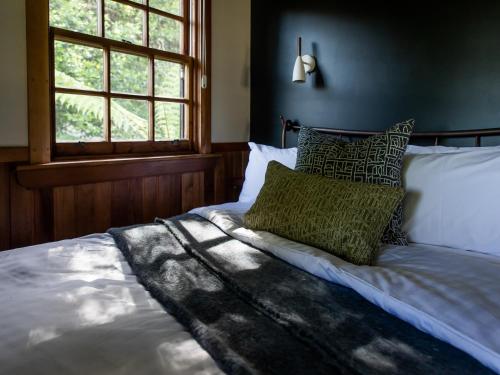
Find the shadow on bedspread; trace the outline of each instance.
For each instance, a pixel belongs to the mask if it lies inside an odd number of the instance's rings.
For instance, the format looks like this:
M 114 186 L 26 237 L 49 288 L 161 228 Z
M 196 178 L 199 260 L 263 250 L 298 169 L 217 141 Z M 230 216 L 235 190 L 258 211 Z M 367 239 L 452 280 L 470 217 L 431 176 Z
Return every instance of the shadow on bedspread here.
M 221 368 L 229 374 L 342 374 L 488 374 L 492 372 L 465 353 L 422 332 L 378 308 L 350 289 L 317 278 L 263 252 L 228 236 L 213 224 L 198 216 L 188 214 L 149 225 L 109 230 L 140 281 L 153 296 L 188 329 L 195 338 L 210 354 Z

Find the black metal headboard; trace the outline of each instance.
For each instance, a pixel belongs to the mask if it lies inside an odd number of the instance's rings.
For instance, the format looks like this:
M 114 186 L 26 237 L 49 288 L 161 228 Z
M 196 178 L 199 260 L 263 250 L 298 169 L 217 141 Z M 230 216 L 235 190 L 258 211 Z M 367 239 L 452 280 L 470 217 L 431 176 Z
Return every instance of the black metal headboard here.
M 455 131 L 429 132 L 414 132 L 412 135 L 412 139 L 429 139 L 434 140 L 434 145 L 438 145 L 440 140 L 444 138 L 474 138 L 476 147 L 481 147 L 481 138 L 487 136 L 500 136 L 500 128 L 496 128 L 494 129 L 481 129 L 477 130 Z M 311 128 L 322 133 L 331 134 L 348 137 L 366 137 L 384 133 L 382 132 L 336 129 L 332 128 L 312 127 Z M 290 131 L 300 131 L 301 125 L 295 122 L 288 120 L 283 116 L 281 116 L 281 124 L 282 128 L 281 139 L 281 144 L 282 148 L 286 148 L 286 133 Z

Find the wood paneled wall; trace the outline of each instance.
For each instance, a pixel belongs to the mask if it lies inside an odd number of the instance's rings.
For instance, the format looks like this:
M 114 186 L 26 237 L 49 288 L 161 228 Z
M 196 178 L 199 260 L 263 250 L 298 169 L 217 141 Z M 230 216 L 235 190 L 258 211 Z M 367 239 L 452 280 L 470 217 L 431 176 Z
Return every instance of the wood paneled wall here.
M 0 250 L 9 248 L 10 244 L 10 178 L 9 169 L 7 164 L 0 164 Z
M 38 189 L 26 189 L 17 182 L 15 166 L 7 164 L 0 164 L 0 250 L 8 249 L 75 237 L 98 232 L 103 232 L 112 227 L 151 222 L 156 217 L 168 217 L 186 212 L 195 207 L 222 202 L 220 198 L 216 203 L 213 186 L 206 186 L 205 180 L 214 181 L 213 176 L 205 177 L 216 172 L 212 170 L 155 176 L 79 185 L 75 185 Z
M 212 151 L 223 155 L 224 167 L 225 201 L 229 202 L 233 201 L 237 201 L 243 184 L 246 167 L 248 163 L 249 153 L 249 148 L 247 143 L 217 143 L 212 145 Z
M 217 153 L 223 155 L 216 160 L 215 167 L 184 173 L 167 173 L 158 175 L 116 180 L 64 186 L 45 187 L 37 189 L 28 189 L 20 185 L 17 178 L 16 164 L 12 163 L 0 163 L 0 250 L 3 250 L 86 235 L 91 233 L 104 232 L 109 228 L 151 222 L 156 217 L 168 217 L 188 211 L 194 207 L 237 200 L 241 187 L 248 158 L 247 144 L 230 144 L 230 146 L 214 145 Z
M 58 187 L 53 189 L 53 199 L 54 215 L 53 222 L 54 240 L 76 237 L 91 233 L 102 232 L 111 227 L 127 226 L 133 224 L 152 222 L 157 217 L 170 217 L 190 210 L 205 203 L 203 178 L 205 172 L 197 172 L 178 175 L 166 175 L 92 184 Z

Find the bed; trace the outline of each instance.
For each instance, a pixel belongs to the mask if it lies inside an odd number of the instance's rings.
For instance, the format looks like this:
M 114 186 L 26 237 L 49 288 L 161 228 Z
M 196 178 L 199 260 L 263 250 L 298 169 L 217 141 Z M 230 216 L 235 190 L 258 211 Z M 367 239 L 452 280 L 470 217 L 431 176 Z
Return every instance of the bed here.
M 228 369 L 209 353 L 210 344 L 198 339 L 161 304 L 138 281 L 128 261 L 110 233 L 104 233 L 0 253 L 0 297 L 2 304 L 0 315 L 0 373 L 13 374 L 82 374 L 132 374 L 219 374 Z M 411 243 L 408 247 L 384 245 L 374 266 L 355 266 L 321 250 L 268 233 L 248 230 L 243 226 L 243 216 L 252 206 L 247 201 L 194 209 L 187 217 L 175 219 L 186 224 L 192 237 L 206 236 L 211 243 L 210 251 L 217 253 L 225 241 L 216 239 L 223 236 L 230 242 L 235 241 L 249 251 L 262 251 L 304 273 L 327 283 L 344 287 L 350 291 L 349 298 L 358 295 L 381 310 L 409 324 L 400 327 L 405 330 L 417 329 L 430 344 L 454 360 L 430 372 L 439 373 L 457 373 L 457 366 L 463 366 L 464 373 L 500 373 L 500 257 L 490 254 L 440 246 Z M 350 355 L 356 357 L 376 373 L 402 373 L 402 366 L 389 353 L 395 347 L 417 362 L 426 362 L 409 346 L 390 337 L 356 346 Z M 232 267 L 244 272 L 257 268 L 251 257 L 234 257 Z M 206 235 L 199 221 L 213 226 L 219 235 Z M 235 373 L 267 373 L 257 367 L 252 371 L 239 371 L 248 367 L 232 367 Z M 311 373 L 321 373 L 314 363 L 306 363 Z M 133 234 L 136 228 L 125 228 Z

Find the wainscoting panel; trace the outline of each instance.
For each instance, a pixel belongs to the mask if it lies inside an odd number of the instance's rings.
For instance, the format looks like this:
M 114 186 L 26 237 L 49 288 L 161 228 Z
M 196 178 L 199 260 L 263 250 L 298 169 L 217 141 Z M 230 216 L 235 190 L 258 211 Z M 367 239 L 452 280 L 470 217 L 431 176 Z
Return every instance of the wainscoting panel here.
M 166 175 L 92 184 L 58 187 L 54 188 L 54 240 L 76 237 L 92 233 L 104 232 L 111 227 L 118 227 L 151 222 L 157 217 L 162 217 L 166 218 L 186 212 L 195 207 L 205 205 L 203 178 L 205 173 L 210 173 L 201 171 L 193 173 Z
M 204 196 L 204 172 L 199 172 L 197 173 L 187 173 L 182 175 L 182 211 L 186 212 L 196 207 L 202 206 L 205 201 Z
M 158 177 L 156 183 L 158 196 L 155 204 L 157 205 L 156 210 L 157 214 L 154 214 L 150 217 L 145 218 L 146 222 L 154 220 L 155 216 L 164 217 L 169 217 L 178 214 L 182 212 L 182 201 L 184 194 L 181 183 L 181 176 L 177 174 L 173 175 Z
M 107 174 L 102 164 L 96 166 L 97 172 L 86 164 L 84 170 L 91 182 L 80 183 L 86 179 L 79 175 L 74 166 L 69 166 L 66 174 L 63 166 L 34 168 L 33 172 L 28 166 L 20 168 L 14 163 L 0 163 L 0 250 L 4 250 L 47 242 L 77 237 L 93 233 L 101 233 L 110 228 L 152 222 L 155 217 L 169 217 L 186 212 L 195 207 L 238 200 L 249 153 L 246 144 L 215 144 L 218 154 L 200 157 L 199 163 L 195 160 L 167 161 L 163 169 L 161 160 L 154 161 L 154 169 L 149 165 L 145 165 L 143 174 L 135 161 L 129 178 L 125 172 L 120 180 L 116 175 L 116 169 L 110 167 L 112 173 Z M 20 182 L 28 182 L 29 188 L 22 186 Z M 120 165 L 121 171 L 127 171 L 126 166 Z M 186 166 L 185 172 L 182 167 L 184 162 Z
M 81 236 L 86 234 L 103 232 L 112 227 L 117 227 L 151 222 L 157 217 L 168 217 L 185 212 L 193 207 L 203 205 L 203 192 L 200 184 L 181 185 L 181 180 L 196 181 L 199 177 L 192 180 L 191 176 L 204 176 L 204 172 L 181 175 L 175 174 L 82 185 L 58 187 L 54 188 L 54 240 Z
M 44 207 L 47 207 L 42 201 L 41 190 L 32 191 L 21 186 L 16 182 L 15 171 L 11 168 L 10 179 L 10 242 L 19 247 L 24 246 L 28 246 L 34 243 L 38 243 L 42 242 L 50 236 L 43 232 L 46 227 L 45 221 L 50 219 L 51 215 L 44 216 Z
M 75 187 L 73 186 L 55 187 L 53 192 L 54 198 L 54 240 L 76 237 L 77 235 L 76 223 L 75 196 Z
M 9 166 L 6 164 L 0 164 L 0 250 L 9 248 L 10 242 L 10 181 Z
M 247 143 L 220 143 L 212 145 L 212 151 L 222 154 L 224 162 L 225 189 L 225 201 L 229 202 L 238 200 L 244 180 L 245 171 L 248 163 L 249 153 L 249 148 Z
M 222 155 L 202 156 L 198 167 L 195 160 L 185 160 L 178 162 L 167 161 L 165 167 L 161 169 L 161 161 L 155 161 L 155 170 L 162 174 L 153 175 L 148 171 L 145 176 L 137 177 L 137 165 L 134 164 L 133 178 L 128 178 L 125 173 L 121 180 L 112 175 L 112 180 L 106 182 L 106 175 L 99 171 L 100 175 L 91 174 L 92 183 L 76 184 L 57 186 L 60 182 L 64 184 L 64 168 L 56 172 L 48 167 L 35 170 L 34 177 L 30 176 L 31 171 L 23 170 L 23 178 L 35 187 L 27 188 L 21 185 L 18 179 L 19 168 L 15 165 L 6 163 L 0 164 L 0 250 L 3 250 L 104 232 L 111 227 L 117 227 L 152 222 L 155 217 L 169 217 L 183 213 L 195 207 L 223 202 L 224 193 L 224 184 L 214 185 L 214 182 L 224 180 L 224 176 L 214 174 L 223 172 L 215 166 L 222 164 Z M 73 165 L 67 178 L 83 180 L 74 169 Z M 177 172 L 183 168 L 179 163 L 186 163 L 186 172 Z M 87 164 L 84 171 L 89 172 Z M 50 179 L 57 174 L 56 179 Z M 56 186 L 51 186 L 54 180 Z

